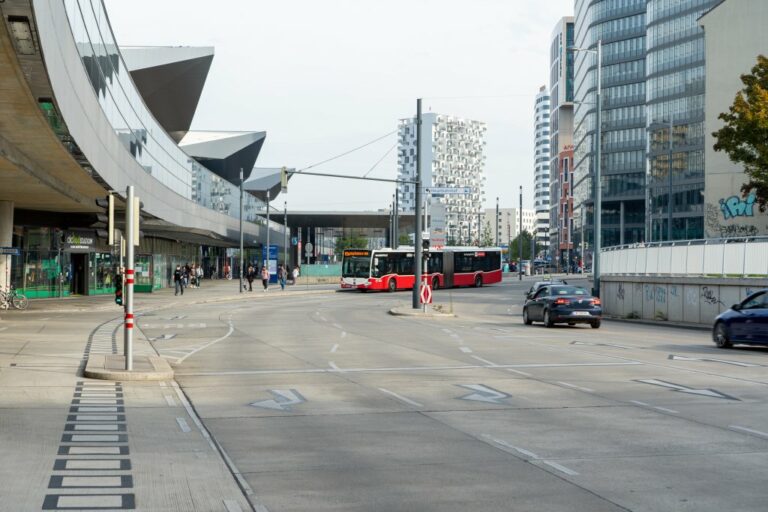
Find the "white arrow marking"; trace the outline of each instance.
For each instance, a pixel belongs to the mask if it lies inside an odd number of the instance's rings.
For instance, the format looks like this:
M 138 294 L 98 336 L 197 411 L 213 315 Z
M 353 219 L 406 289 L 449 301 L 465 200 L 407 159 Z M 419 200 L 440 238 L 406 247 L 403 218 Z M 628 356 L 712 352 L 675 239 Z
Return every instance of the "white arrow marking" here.
M 149 341 L 168 340 L 172 339 L 177 335 L 175 334 L 164 334 L 158 337 L 150 338 L 149 337 Z
M 636 380 L 639 382 L 664 387 L 680 392 L 690 394 L 715 398 L 734 400 L 740 400 L 711 389 L 695 389 L 684 386 L 655 379 L 649 379 L 647 380 Z
M 713 358 L 696 358 L 671 354 L 667 358 L 671 360 L 690 361 L 715 362 L 725 364 L 734 365 L 744 367 L 755 367 L 761 365 L 755 364 L 742 362 L 738 361 L 724 360 Z
M 273 399 L 256 402 L 249 404 L 252 406 L 281 411 L 290 411 L 291 406 L 300 404 L 306 401 L 302 395 L 293 389 L 291 390 L 268 390 L 276 398 Z
M 468 347 L 462 346 L 458 348 L 464 353 L 472 353 L 472 350 Z
M 460 399 L 467 400 L 478 401 L 495 404 L 501 404 L 500 400 L 501 400 L 511 397 L 509 395 L 499 391 L 480 384 L 470 384 L 468 385 L 458 385 L 461 387 L 472 390 L 477 392 L 460 397 Z

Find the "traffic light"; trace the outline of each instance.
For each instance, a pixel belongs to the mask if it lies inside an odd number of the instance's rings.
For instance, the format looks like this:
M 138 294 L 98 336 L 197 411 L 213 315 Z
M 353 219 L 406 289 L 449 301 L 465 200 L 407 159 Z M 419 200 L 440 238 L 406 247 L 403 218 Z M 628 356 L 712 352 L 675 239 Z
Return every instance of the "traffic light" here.
M 287 193 L 288 179 L 288 173 L 286 167 L 282 167 L 281 170 L 281 192 L 286 193 Z
M 96 205 L 100 208 L 102 208 L 106 211 L 97 215 L 99 226 L 97 227 L 106 227 L 107 231 L 108 245 L 111 246 L 114 244 L 114 197 L 112 194 L 108 194 L 105 199 L 96 199 Z
M 122 274 L 118 273 L 115 277 L 115 304 L 122 306 L 123 304 L 123 278 Z
M 430 239 L 428 238 L 426 238 L 422 240 L 422 248 L 424 252 L 429 251 L 430 247 Z

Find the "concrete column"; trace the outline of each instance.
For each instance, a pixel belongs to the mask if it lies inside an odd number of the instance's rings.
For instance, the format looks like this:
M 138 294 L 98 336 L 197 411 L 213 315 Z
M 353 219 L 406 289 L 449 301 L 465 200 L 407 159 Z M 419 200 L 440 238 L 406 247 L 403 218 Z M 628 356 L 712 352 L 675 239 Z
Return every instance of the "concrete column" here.
M 12 247 L 14 203 L 12 201 L 0 201 L 0 247 Z M 12 258 L 0 255 L 0 288 L 6 289 L 10 284 L 9 280 L 11 272 L 11 262 Z

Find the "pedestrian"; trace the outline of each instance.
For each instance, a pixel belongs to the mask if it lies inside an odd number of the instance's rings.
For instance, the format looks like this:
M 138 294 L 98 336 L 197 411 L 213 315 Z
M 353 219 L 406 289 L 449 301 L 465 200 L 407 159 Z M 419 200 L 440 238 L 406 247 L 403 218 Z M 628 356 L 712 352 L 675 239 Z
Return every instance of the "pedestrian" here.
M 296 284 L 298 278 L 300 273 L 299 265 L 298 264 L 293 268 L 292 275 L 294 284 Z
M 263 286 L 263 290 L 265 293 L 268 289 L 268 285 L 270 274 L 269 276 L 269 271 L 266 264 L 262 266 L 261 271 L 261 277 Z
M 183 280 L 183 272 L 180 267 L 181 266 L 177 265 L 173 277 L 175 288 L 175 296 L 179 294 L 179 291 L 183 295 L 184 291 Z
M 278 265 L 277 274 L 278 281 L 281 287 L 282 292 L 283 291 L 285 290 L 286 280 L 286 271 L 282 264 Z
M 247 267 L 246 277 L 248 284 L 248 290 L 252 292 L 252 284 L 256 276 L 256 272 L 252 264 Z M 245 288 L 245 285 L 242 286 Z
M 197 287 L 199 288 L 204 275 L 202 265 L 198 265 L 196 271 L 196 275 Z

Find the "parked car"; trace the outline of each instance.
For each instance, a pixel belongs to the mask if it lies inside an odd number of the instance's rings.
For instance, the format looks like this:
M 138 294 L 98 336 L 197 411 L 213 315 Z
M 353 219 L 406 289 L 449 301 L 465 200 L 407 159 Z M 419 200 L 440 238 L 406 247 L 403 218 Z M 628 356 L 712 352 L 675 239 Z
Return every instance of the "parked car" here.
M 742 301 L 716 317 L 713 328 L 713 340 L 719 348 L 729 348 L 736 344 L 749 344 L 768 345 L 768 288 L 752 294 Z
M 546 327 L 551 327 L 557 323 L 566 323 L 571 326 L 580 323 L 589 323 L 592 328 L 599 328 L 601 324 L 602 311 L 600 299 L 593 296 L 584 289 L 575 286 L 550 284 L 548 283 L 537 291 L 525 304 L 523 308 L 523 320 L 526 325 L 530 325 L 535 321 L 542 321 Z
M 527 299 L 531 299 L 538 290 L 544 286 L 549 285 L 565 285 L 569 284 L 566 281 L 558 279 L 551 279 L 544 281 L 538 281 L 534 283 L 531 287 L 528 292 L 525 293 Z

